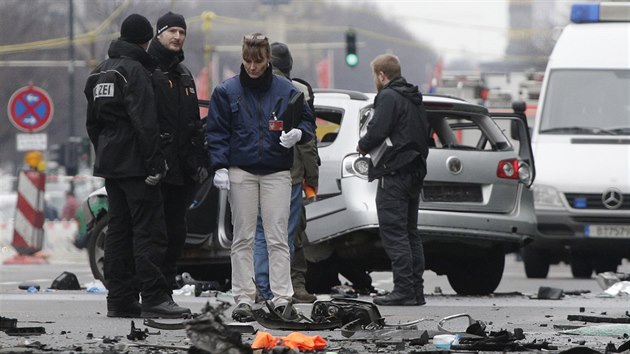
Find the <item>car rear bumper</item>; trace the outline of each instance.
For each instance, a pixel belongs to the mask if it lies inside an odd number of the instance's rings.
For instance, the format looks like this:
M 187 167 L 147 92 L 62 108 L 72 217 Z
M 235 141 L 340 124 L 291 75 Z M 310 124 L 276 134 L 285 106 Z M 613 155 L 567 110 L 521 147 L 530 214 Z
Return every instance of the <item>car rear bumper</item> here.
M 536 225 L 531 194 L 526 195 L 519 195 L 519 204 L 509 213 L 502 214 L 496 213 L 473 213 L 469 210 L 464 212 L 424 209 L 418 211 L 418 227 L 426 241 L 440 240 L 449 241 L 487 241 L 525 244 L 535 233 Z M 375 202 L 376 182 L 372 183 L 356 178 L 344 178 L 341 182 L 343 194 L 307 205 L 307 228 L 306 233 L 310 243 L 317 243 L 335 238 L 358 230 L 378 228 L 378 219 Z M 524 207 L 523 203 L 530 203 L 531 207 Z

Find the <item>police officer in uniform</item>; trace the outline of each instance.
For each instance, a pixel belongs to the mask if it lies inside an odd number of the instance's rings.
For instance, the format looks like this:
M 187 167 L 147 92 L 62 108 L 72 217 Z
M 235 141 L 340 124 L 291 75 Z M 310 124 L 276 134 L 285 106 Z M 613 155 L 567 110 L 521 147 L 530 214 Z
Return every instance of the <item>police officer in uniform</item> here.
M 86 124 L 87 131 L 96 153 L 94 175 L 104 177 L 109 203 L 108 214 L 109 218 L 107 235 L 105 243 L 104 274 L 108 289 L 107 302 L 107 317 L 179 318 L 190 314 L 190 310 L 176 305 L 170 297 L 170 290 L 160 269 L 167 240 L 165 232 L 162 198 L 158 184 L 167 172 L 167 166 L 159 147 L 159 135 L 155 100 L 150 77 L 153 60 L 146 50 L 154 30 L 146 18 L 138 14 L 132 14 L 123 21 L 120 38 L 112 41 L 108 51 L 108 58 L 96 67 L 89 76 L 84 91 L 88 104 Z M 141 294 L 142 304 L 138 301 Z
M 357 151 L 363 155 L 381 146 L 387 138 L 392 143 L 376 164 L 370 163 L 368 174 L 369 181 L 378 180 L 376 202 L 379 225 L 379 232 L 383 246 L 391 262 L 394 281 L 394 289 L 390 294 L 374 297 L 373 302 L 378 305 L 389 306 L 416 306 L 425 304 L 423 289 L 424 256 L 423 247 L 417 225 L 420 193 L 427 170 L 426 161 L 428 154 L 428 123 L 418 87 L 407 82 L 401 75 L 401 65 L 397 56 L 390 54 L 383 54 L 376 57 L 371 63 L 373 77 L 378 93 L 374 100 L 374 118 L 368 123 L 367 132 L 358 142 Z

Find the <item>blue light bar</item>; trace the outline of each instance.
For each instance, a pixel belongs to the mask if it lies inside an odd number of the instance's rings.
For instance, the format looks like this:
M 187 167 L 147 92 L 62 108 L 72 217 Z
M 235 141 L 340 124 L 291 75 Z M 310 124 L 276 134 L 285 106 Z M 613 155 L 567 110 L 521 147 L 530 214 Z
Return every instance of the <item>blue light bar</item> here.
M 585 3 L 572 5 L 571 14 L 571 21 L 574 23 L 584 23 L 607 22 L 630 22 L 630 2 L 626 1 L 619 1 L 617 2 Z
M 571 10 L 571 22 L 578 23 L 588 23 L 599 22 L 600 7 L 599 4 L 573 4 Z

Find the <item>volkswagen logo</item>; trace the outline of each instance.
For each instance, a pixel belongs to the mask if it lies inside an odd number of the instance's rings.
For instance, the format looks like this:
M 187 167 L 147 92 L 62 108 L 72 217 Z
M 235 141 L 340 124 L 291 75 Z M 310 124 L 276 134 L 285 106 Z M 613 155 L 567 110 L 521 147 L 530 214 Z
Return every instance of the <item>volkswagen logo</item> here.
M 615 209 L 619 208 L 622 204 L 623 200 L 623 196 L 622 192 L 618 189 L 614 188 L 608 188 L 602 195 L 601 199 L 604 206 L 608 209 Z
M 454 156 L 450 156 L 452 157 L 447 158 L 446 163 L 448 170 L 453 174 L 457 174 L 461 173 L 463 167 L 460 159 Z

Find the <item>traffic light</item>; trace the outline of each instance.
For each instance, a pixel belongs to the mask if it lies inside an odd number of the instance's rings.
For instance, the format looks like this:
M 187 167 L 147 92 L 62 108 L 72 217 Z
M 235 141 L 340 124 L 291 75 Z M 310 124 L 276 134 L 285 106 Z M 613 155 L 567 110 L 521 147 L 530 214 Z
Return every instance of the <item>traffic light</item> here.
M 78 174 L 79 166 L 79 159 L 81 144 L 80 146 L 80 141 L 70 140 L 64 145 L 65 151 L 65 160 L 63 164 L 66 169 L 66 174 L 69 176 L 73 176 Z
M 51 145 L 49 150 L 48 157 L 48 162 L 53 161 L 57 163 L 59 165 L 64 165 L 66 157 L 65 156 L 66 149 L 65 148 L 65 144 L 61 143 L 62 144 L 55 144 Z
M 345 38 L 346 36 L 346 52 L 345 59 L 346 65 L 350 67 L 354 67 L 358 65 L 359 59 L 357 54 L 356 39 L 356 32 L 351 29 L 346 31 Z

